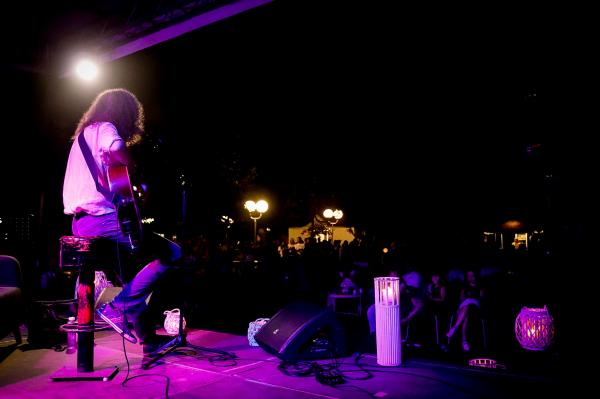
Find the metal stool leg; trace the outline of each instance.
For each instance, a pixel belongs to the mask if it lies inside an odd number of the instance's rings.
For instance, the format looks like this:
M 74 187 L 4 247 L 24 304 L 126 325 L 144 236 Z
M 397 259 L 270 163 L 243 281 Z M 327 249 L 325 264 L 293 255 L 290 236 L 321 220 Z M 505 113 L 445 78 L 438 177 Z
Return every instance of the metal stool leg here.
M 452 327 L 453 325 L 454 314 L 453 313 L 450 317 L 449 330 L 449 332 Z M 447 337 L 447 344 L 450 345 L 451 337 Z
M 439 345 L 439 333 L 438 322 L 438 318 L 437 313 L 435 316 L 434 314 L 435 329 L 436 341 L 436 345 L 440 346 Z
M 483 345 L 485 351 L 487 351 L 488 347 L 487 346 L 487 337 L 485 325 L 485 319 L 482 318 L 481 321 L 482 325 L 482 329 Z

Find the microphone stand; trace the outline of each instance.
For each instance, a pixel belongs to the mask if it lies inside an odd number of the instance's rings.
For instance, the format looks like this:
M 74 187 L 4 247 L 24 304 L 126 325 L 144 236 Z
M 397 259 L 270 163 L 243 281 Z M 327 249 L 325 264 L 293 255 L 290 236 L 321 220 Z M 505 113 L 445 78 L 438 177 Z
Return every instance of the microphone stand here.
M 170 353 L 182 348 L 187 348 L 197 352 L 209 352 L 219 354 L 231 358 L 237 357 L 233 354 L 222 350 L 195 345 L 187 343 L 187 333 L 184 331 L 183 324 L 184 317 L 182 312 L 180 312 L 179 319 L 179 334 L 172 340 L 163 346 L 164 350 L 155 356 L 154 356 L 147 362 L 142 364 L 142 369 L 147 370 L 155 363 Z

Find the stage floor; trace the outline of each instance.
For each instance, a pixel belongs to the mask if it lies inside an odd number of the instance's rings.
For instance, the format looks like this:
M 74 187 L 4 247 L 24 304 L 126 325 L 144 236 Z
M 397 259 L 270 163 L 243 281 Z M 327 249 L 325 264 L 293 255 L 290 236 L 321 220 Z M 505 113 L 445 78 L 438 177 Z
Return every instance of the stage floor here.
M 76 369 L 77 354 L 69 354 L 51 349 L 28 349 L 26 342 L 17 348 L 9 336 L 0 342 L 0 398 L 86 398 L 90 399 L 111 398 L 164 398 L 168 389 L 168 398 L 268 399 L 307 398 L 467 398 L 551 397 L 559 388 L 560 381 L 556 378 L 535 377 L 514 374 L 504 370 L 493 370 L 476 367 L 460 366 L 408 357 L 399 367 L 378 367 L 375 354 L 364 354 L 356 363 L 356 355 L 339 359 L 339 368 L 347 382 L 334 386 L 323 385 L 312 375 L 300 377 L 287 375 L 278 369 L 280 360 L 257 347 L 249 346 L 247 337 L 210 331 L 190 329 L 188 333 L 188 343 L 235 353 L 237 360 L 220 361 L 210 352 L 196 353 L 186 350 L 169 354 L 148 370 L 141 369 L 142 353 L 140 345 L 124 343 L 129 362 L 129 377 L 146 375 L 122 384 L 128 373 L 128 366 L 121 338 L 111 330 L 95 332 L 94 369 L 101 373 L 118 366 L 119 372 L 110 381 L 54 381 L 50 378 L 63 370 Z M 330 365 L 330 360 L 318 360 L 319 364 Z

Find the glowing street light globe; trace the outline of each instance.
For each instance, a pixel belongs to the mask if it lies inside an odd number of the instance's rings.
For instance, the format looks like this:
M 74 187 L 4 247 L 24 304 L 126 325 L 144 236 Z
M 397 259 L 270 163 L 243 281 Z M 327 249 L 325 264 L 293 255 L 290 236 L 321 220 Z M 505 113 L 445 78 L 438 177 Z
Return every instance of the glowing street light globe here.
M 327 234 L 328 238 L 326 239 L 329 239 L 329 234 L 331 235 L 331 239 L 333 242 L 334 230 L 334 225 L 337 224 L 342 217 L 343 216 L 343 212 L 342 211 L 337 209 L 333 210 L 329 208 L 328 208 L 323 211 L 323 215 L 326 219 L 327 223 L 331 226 Z
M 265 213 L 268 209 L 268 203 L 264 200 L 260 200 L 256 202 L 252 201 L 253 200 L 249 200 L 245 202 L 244 207 L 248 210 L 250 214 L 250 218 L 254 220 L 254 241 L 256 244 L 257 230 L 257 220 L 261 218 L 263 213 Z
M 257 204 L 253 201 L 250 200 L 246 201 L 244 206 L 248 211 L 253 212 L 257 210 Z
M 256 208 L 255 206 L 256 211 L 260 212 L 261 213 L 265 213 L 268 209 L 268 203 L 264 200 L 259 200 L 256 204 Z
M 323 211 L 323 216 L 326 218 L 332 220 L 330 219 L 334 218 L 336 222 L 343 217 L 343 213 L 341 210 L 337 209 L 335 211 L 331 209 L 328 208 Z

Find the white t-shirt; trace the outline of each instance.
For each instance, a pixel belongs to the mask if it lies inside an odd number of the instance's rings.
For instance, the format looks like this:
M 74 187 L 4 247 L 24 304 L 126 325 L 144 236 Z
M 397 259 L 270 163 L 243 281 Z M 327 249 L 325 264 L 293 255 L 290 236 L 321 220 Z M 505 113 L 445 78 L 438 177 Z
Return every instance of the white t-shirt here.
M 93 178 L 79 145 L 78 139 L 75 138 L 69 154 L 63 186 L 63 202 L 65 214 L 74 214 L 82 211 L 92 215 L 102 215 L 115 211 L 113 204 L 101 193 L 97 189 Z M 98 122 L 85 128 L 83 132 L 86 141 L 101 174 L 98 178 L 98 183 L 108 189 L 106 175 L 106 169 L 102 161 L 102 154 L 107 153 L 114 142 L 122 139 L 119 135 L 115 126 L 108 122 Z

